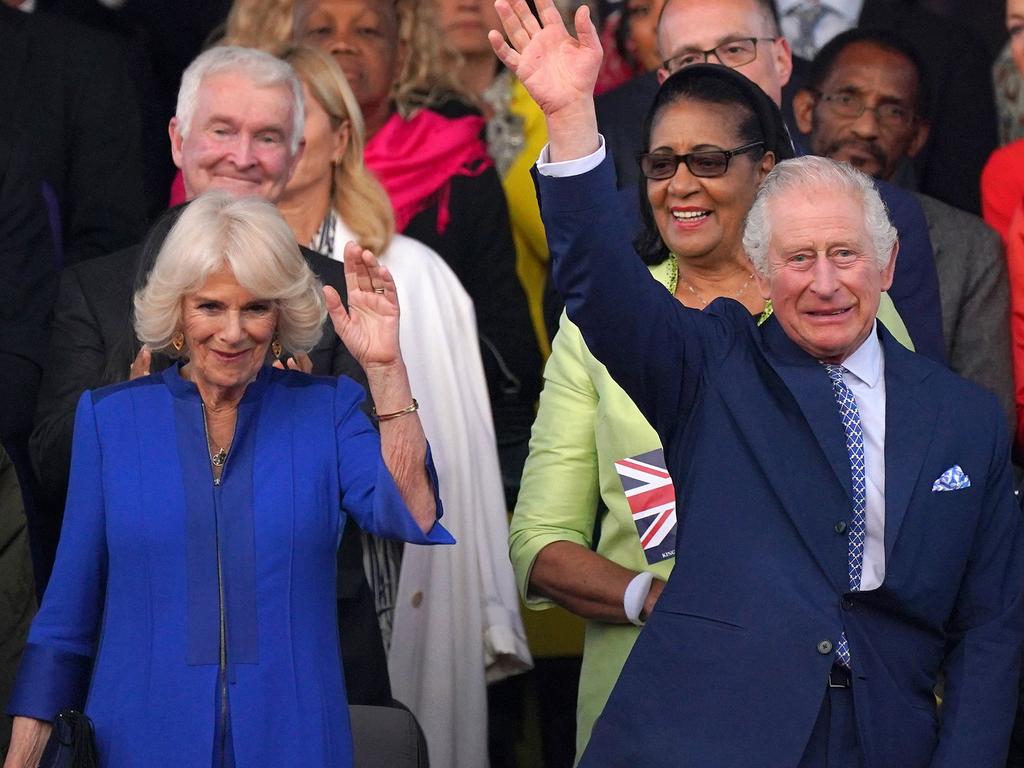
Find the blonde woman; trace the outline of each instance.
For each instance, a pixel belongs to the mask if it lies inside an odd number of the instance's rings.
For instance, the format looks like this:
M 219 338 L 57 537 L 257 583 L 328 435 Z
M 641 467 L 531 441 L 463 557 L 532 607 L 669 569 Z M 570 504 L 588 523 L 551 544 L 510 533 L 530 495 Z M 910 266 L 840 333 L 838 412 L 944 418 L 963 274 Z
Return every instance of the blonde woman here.
M 94 721 L 100 768 L 301 766 L 349 768 L 352 753 L 335 609 L 335 550 L 348 516 L 376 534 L 424 544 L 454 543 L 437 521 L 441 511 L 435 476 L 399 345 L 399 303 L 391 276 L 370 253 L 350 243 L 345 255 L 348 310 L 332 288 L 323 288 L 304 261 L 288 227 L 269 201 L 210 192 L 191 201 L 169 233 L 145 285 L 135 296 L 135 331 L 143 343 L 178 360 L 160 373 L 84 393 L 77 408 L 70 488 L 56 565 L 26 647 L 8 710 L 16 715 L 7 768 L 35 768 L 55 714 L 67 708 L 82 710 Z M 347 377 L 326 378 L 269 366 L 279 349 L 308 350 L 315 346 L 328 313 L 335 331 L 365 370 L 381 429 L 378 434 L 359 407 L 366 393 Z
M 445 260 L 473 301 L 508 504 L 513 503 L 527 449 L 530 425 L 540 387 L 541 360 L 523 289 L 516 275 L 516 257 L 504 192 L 482 137 L 485 122 L 478 112 L 461 100 L 441 97 L 450 91 L 438 74 L 445 60 L 438 58 L 437 42 L 441 35 L 429 0 L 396 3 L 392 0 L 297 0 L 295 21 L 297 38 L 332 55 L 345 74 L 363 114 L 366 128 L 365 164 L 383 185 L 395 212 L 396 230 L 429 246 Z M 408 110 L 395 105 L 422 91 L 431 105 Z M 423 49 L 422 41 L 434 43 Z
M 373 542 L 372 582 L 386 614 L 393 608 L 393 622 L 381 622 L 390 639 L 389 666 L 394 697 L 412 708 L 427 735 L 432 763 L 457 768 L 487 766 L 487 682 L 524 670 L 529 664 L 512 571 L 505 549 L 507 529 L 500 474 L 472 302 L 447 264 L 428 247 L 394 232 L 394 221 L 387 195 L 362 163 L 364 124 L 351 89 L 332 58 L 316 49 L 296 48 L 283 54 L 303 82 L 306 99 L 305 152 L 279 206 L 299 242 L 339 260 L 348 239 L 381 253 L 381 261 L 394 276 L 402 307 L 402 337 L 406 363 L 415 392 L 432 405 L 421 413 L 438 470 L 449 525 L 461 544 L 441 558 L 425 547 L 405 547 L 396 584 L 397 564 L 386 557 L 394 552 Z

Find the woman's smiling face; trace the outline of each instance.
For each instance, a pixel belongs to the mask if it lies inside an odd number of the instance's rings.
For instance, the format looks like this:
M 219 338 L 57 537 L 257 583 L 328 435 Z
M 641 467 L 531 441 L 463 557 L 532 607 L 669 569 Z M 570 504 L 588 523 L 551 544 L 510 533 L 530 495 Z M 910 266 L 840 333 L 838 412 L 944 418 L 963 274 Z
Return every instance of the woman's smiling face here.
M 211 275 L 197 291 L 185 295 L 182 300 L 182 330 L 187 348 L 189 378 L 203 390 L 217 389 L 227 394 L 234 394 L 255 378 L 261 366 L 265 364 L 277 324 L 278 310 L 274 301 L 253 296 L 238 282 L 230 268 L 225 267 Z
M 770 156 L 762 158 L 759 151 L 732 156 L 725 175 L 712 178 L 695 177 L 682 162 L 672 177 L 664 180 L 647 180 L 647 193 L 656 226 L 666 246 L 681 258 L 692 258 L 710 255 L 730 257 L 740 248 L 744 218 L 752 203 L 759 183 L 770 166 Z M 732 150 L 748 142 L 741 137 L 737 128 L 748 115 L 739 107 L 684 99 L 666 105 L 655 118 L 650 134 L 649 151 L 680 155 L 701 151 Z

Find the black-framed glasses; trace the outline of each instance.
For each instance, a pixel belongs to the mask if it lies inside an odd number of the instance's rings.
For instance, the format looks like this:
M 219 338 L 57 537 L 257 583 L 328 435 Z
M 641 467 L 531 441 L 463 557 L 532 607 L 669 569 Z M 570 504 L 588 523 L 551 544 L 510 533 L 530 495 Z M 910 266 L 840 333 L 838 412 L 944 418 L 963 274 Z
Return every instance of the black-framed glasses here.
M 722 176 L 727 173 L 731 158 L 764 146 L 765 141 L 757 141 L 729 150 L 718 150 L 698 151 L 680 155 L 664 152 L 641 153 L 636 156 L 641 171 L 646 178 L 652 180 L 664 180 L 674 177 L 680 164 L 684 162 L 691 175 L 702 178 L 710 178 Z
M 755 60 L 757 56 L 757 43 L 761 41 L 774 42 L 779 38 L 771 37 L 751 37 L 726 41 L 711 49 L 701 51 L 697 50 L 684 51 L 669 58 L 663 62 L 664 68 L 672 73 L 691 65 L 707 63 L 712 55 L 723 65 L 732 68 L 740 67 Z
M 901 127 L 911 122 L 915 116 L 915 111 L 901 104 L 889 102 L 872 107 L 867 106 L 865 98 L 859 94 L 851 92 L 840 92 L 829 94 L 824 94 L 818 91 L 812 92 L 836 114 L 844 118 L 857 119 L 867 110 L 872 111 L 880 123 L 893 127 Z

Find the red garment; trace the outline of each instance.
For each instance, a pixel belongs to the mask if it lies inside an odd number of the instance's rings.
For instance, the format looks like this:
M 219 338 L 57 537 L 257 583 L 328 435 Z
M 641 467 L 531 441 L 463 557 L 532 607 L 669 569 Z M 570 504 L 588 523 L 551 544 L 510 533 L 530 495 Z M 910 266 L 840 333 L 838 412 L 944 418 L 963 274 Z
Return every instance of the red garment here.
M 435 204 L 438 208 L 436 227 L 439 234 L 443 234 L 450 220 L 449 201 L 451 179 L 456 176 L 477 176 L 494 164 L 480 135 L 486 122 L 476 114 L 451 119 L 429 109 L 423 109 L 411 119 L 405 120 L 395 113 L 367 143 L 364 154 L 365 163 L 386 189 L 395 212 L 397 231 L 402 232 L 417 214 Z
M 183 180 L 183 174 L 179 168 L 174 177 L 170 190 L 168 207 L 172 208 L 185 202 L 187 198 Z
M 602 63 L 595 86 L 594 92 L 595 96 L 611 90 L 639 75 L 644 73 L 643 68 L 627 61 L 619 52 L 616 41 L 616 35 L 618 27 L 621 22 L 621 11 L 615 11 L 607 19 L 602 29 L 600 37 L 604 53 Z
M 1024 199 L 1024 140 L 1020 140 L 994 150 L 984 168 L 981 178 L 982 215 L 985 221 L 1000 233 L 1005 242 L 1012 218 Z
M 1017 423 L 1015 445 L 1017 456 L 1024 456 L 1024 205 L 1018 205 L 1010 221 L 1006 237 L 1006 252 L 1010 293 L 1010 316 L 1011 346 L 1015 386 L 1015 396 Z
M 1010 293 L 1010 325 L 1017 421 L 1015 451 L 1017 456 L 1024 457 L 1024 139 L 996 149 L 988 160 L 981 176 L 982 211 L 984 220 L 1000 233 L 1005 245 Z

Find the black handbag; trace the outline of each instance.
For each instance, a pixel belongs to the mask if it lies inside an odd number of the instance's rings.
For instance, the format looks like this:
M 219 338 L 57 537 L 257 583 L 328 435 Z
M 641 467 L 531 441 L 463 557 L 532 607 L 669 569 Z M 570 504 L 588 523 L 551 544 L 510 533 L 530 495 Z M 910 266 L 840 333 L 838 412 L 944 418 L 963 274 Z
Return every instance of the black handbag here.
M 58 713 L 53 722 L 53 729 L 44 751 L 38 768 L 100 768 L 92 721 L 80 711 L 67 709 Z

